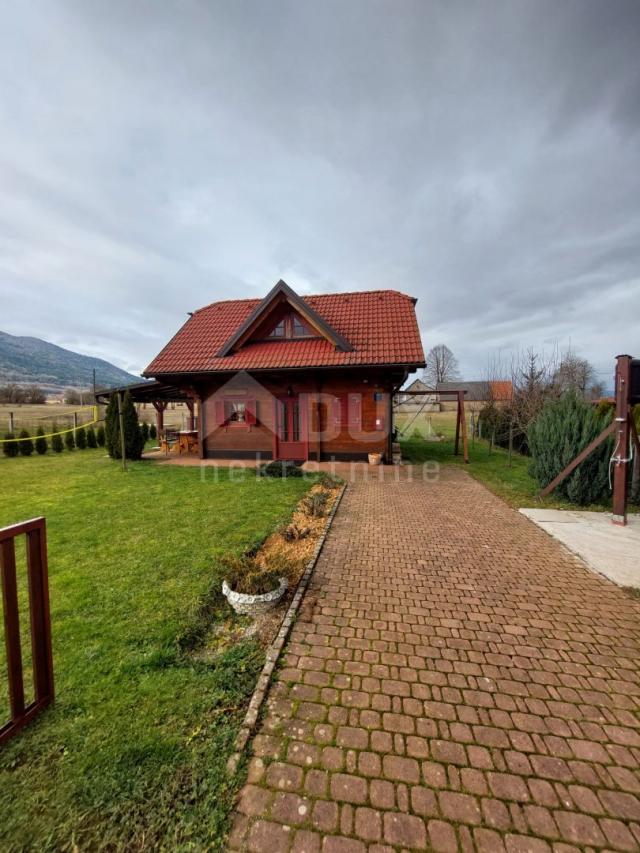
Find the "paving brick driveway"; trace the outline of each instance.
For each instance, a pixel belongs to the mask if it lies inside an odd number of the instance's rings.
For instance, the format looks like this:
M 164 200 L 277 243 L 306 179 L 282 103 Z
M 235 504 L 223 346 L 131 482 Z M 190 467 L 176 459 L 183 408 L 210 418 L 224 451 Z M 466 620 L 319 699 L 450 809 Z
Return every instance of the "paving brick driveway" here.
M 382 853 L 393 850 L 572 851 L 597 849 L 640 850 L 640 603 L 589 571 L 540 530 L 458 469 L 443 469 L 438 483 L 357 482 L 346 493 L 289 640 L 278 682 L 272 687 L 266 716 L 254 741 L 248 783 L 242 792 L 229 847 L 240 850 L 307 853 Z

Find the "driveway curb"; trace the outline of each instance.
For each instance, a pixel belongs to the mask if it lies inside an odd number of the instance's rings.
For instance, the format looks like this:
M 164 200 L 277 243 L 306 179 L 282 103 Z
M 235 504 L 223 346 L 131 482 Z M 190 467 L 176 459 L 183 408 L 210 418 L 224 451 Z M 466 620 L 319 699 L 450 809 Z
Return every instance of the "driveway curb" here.
M 305 593 L 337 511 L 347 488 L 345 482 L 330 512 L 324 529 L 308 562 L 276 637 L 267 650 L 265 663 L 256 684 L 244 719 L 235 741 L 235 751 L 228 760 L 227 765 L 228 772 L 232 775 L 236 771 L 244 750 L 255 727 L 269 688 L 273 673 Z

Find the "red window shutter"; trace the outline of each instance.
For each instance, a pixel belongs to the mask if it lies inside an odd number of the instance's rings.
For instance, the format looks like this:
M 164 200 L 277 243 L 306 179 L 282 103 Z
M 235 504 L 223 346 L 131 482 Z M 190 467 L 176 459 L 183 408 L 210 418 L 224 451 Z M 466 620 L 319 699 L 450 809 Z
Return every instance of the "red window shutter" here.
M 247 425 L 255 425 L 257 421 L 257 407 L 256 400 L 252 399 L 246 401 L 245 410 L 245 421 Z
M 350 393 L 348 396 L 348 422 L 350 429 L 361 431 L 362 417 L 362 395 L 358 393 Z
M 224 400 L 220 399 L 215 400 L 214 409 L 215 422 L 216 426 L 222 426 L 225 421 Z

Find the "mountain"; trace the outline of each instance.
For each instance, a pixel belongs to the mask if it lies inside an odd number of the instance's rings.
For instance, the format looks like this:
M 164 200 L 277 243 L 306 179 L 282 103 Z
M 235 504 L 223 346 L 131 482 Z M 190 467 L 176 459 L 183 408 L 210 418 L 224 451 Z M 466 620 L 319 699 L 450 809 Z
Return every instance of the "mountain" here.
M 88 388 L 92 385 L 94 368 L 96 372 L 96 386 L 110 387 L 143 381 L 138 377 L 133 375 L 104 360 L 84 355 L 71 351 L 34 337 L 25 337 L 15 336 L 0 331 L 0 386 L 8 383 L 27 384 L 37 384 L 46 389 L 59 389 L 65 387 Z

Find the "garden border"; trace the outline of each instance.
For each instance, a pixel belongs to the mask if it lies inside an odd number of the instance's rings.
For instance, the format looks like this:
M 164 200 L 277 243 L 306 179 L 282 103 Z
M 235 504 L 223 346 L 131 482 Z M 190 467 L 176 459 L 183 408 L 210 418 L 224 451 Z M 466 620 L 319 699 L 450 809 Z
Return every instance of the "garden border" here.
M 265 663 L 252 694 L 249 705 L 235 742 L 235 750 L 227 762 L 227 768 L 230 774 L 235 774 L 243 753 L 256 725 L 261 710 L 271 683 L 272 676 L 284 645 L 305 593 L 337 511 L 348 485 L 346 482 L 338 495 L 330 512 L 324 529 L 306 566 L 295 593 L 282 622 L 277 635 L 267 650 Z

